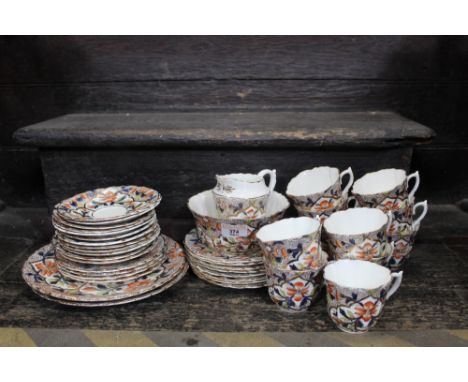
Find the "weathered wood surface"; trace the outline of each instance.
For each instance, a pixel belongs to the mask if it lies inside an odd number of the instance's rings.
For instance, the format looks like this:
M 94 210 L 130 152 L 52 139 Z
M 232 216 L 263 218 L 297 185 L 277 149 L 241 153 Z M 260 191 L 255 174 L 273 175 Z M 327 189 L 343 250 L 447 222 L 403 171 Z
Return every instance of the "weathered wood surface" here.
M 467 78 L 465 67 L 468 62 L 467 37 L 435 36 L 33 36 L 29 37 L 3 37 L 0 41 L 0 49 L 9 59 L 0 60 L 0 83 L 42 83 L 163 80 L 200 79 L 230 79 L 235 78 L 252 79 L 303 78 L 376 79 Z
M 0 121 L 0 139 L 6 144 L 12 144 L 12 134 L 18 128 L 69 113 L 122 112 L 149 112 L 191 110 L 198 111 L 212 110 L 231 111 L 268 111 L 272 110 L 307 111 L 339 111 L 392 110 L 436 130 L 438 134 L 437 142 L 468 142 L 468 133 L 459 127 L 468 121 L 468 110 L 464 107 L 468 89 L 468 81 L 416 81 L 332 80 L 257 80 L 127 82 L 23 85 L 5 85 L 1 87 L 0 100 L 2 107 L 2 117 Z
M 122 149 L 108 150 L 98 149 L 94 150 L 78 149 L 49 149 L 41 151 L 42 163 L 44 172 L 47 200 L 49 207 L 66 198 L 89 189 L 113 185 L 128 184 L 143 185 L 157 189 L 162 195 L 163 199 L 158 211 L 162 217 L 179 218 L 191 216 L 186 206 L 189 197 L 197 193 L 215 187 L 215 175 L 231 172 L 257 172 L 265 168 L 277 169 L 277 191 L 284 193 L 289 180 L 303 170 L 322 165 L 336 166 L 341 169 L 351 166 L 357 177 L 369 171 L 391 167 L 409 169 L 412 149 L 407 147 L 385 149 L 337 150 L 265 149 L 248 150 L 242 149 L 205 150 L 187 149 L 149 149 L 127 150 Z
M 323 296 L 307 314 L 293 315 L 281 312 L 270 300 L 265 289 L 238 291 L 221 288 L 207 284 L 190 274 L 174 287 L 160 295 L 144 301 L 123 306 L 99 309 L 84 309 L 65 307 L 40 299 L 21 280 L 20 267 L 30 252 L 47 241 L 41 226 L 31 230 L 35 239 L 34 245 L 26 237 L 0 239 L 0 252 L 3 256 L 8 255 L 10 259 L 0 273 L 0 326 L 47 328 L 74 328 L 199 331 L 293 331 L 302 332 L 336 330 L 327 315 Z M 452 206 L 430 206 L 429 213 L 424 221 L 411 259 L 404 271 L 402 286 L 387 304 L 383 316 L 375 329 L 381 331 L 394 331 L 440 329 L 468 329 L 468 235 L 468 215 Z M 180 237 L 185 231 L 183 225 L 165 220 L 162 225 L 169 224 Z M 5 225 L 4 216 L 0 212 L 0 226 Z M 41 215 L 38 211 L 34 211 L 35 221 Z M 28 220 L 27 215 L 23 212 L 21 219 Z M 20 230 L 20 236 L 25 234 L 27 230 Z M 42 209 L 42 217 L 46 216 L 46 211 Z
M 438 163 L 447 169 L 462 166 L 460 172 L 466 171 L 467 161 L 454 160 L 447 150 L 454 146 L 459 150 L 466 150 L 468 139 L 468 110 L 465 106 L 468 95 L 468 38 L 464 36 L 267 36 L 224 37 L 208 36 L 176 37 L 92 36 L 0 36 L 0 146 L 11 146 L 0 162 L 0 198 L 12 205 L 41 205 L 44 196 L 40 182 L 34 183 L 29 179 L 41 179 L 38 157 L 16 146 L 11 135 L 18 128 L 69 113 L 98 112 L 140 112 L 170 110 L 201 110 L 212 109 L 228 111 L 257 110 L 392 110 L 436 130 L 437 134 L 431 149 L 417 150 L 420 158 L 418 168 L 422 168 L 445 150 Z M 431 180 L 434 185 L 450 184 L 451 188 L 433 194 L 426 180 L 420 191 L 440 202 L 450 202 L 460 195 L 466 196 L 466 182 L 455 183 L 447 172 L 438 172 Z M 15 175 L 18 160 L 25 167 Z M 428 168 L 422 178 L 434 175 Z M 16 159 L 10 162 L 8 154 Z
M 201 148 L 274 148 L 278 150 L 287 148 L 338 147 L 383 147 L 427 143 L 435 133 L 431 129 L 391 112 L 287 112 L 271 111 L 269 112 L 190 112 L 174 113 L 170 112 L 158 113 L 103 113 L 71 114 L 22 128 L 15 133 L 15 138 L 19 143 L 39 147 L 80 147 L 84 148 L 97 147 L 150 147 L 163 148 L 168 147 Z

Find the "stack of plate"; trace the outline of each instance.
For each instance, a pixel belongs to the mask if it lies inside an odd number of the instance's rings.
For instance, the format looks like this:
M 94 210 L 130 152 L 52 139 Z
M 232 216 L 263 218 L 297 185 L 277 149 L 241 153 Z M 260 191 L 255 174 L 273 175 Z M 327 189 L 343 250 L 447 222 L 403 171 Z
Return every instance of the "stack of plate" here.
M 199 278 L 216 285 L 238 289 L 259 288 L 266 285 L 265 269 L 262 254 L 260 248 L 255 245 L 244 254 L 239 254 L 217 251 L 203 244 L 199 239 L 196 229 L 194 229 L 186 235 L 184 244 L 186 249 L 188 260 L 193 271 Z
M 42 248 L 30 257 L 23 268 L 23 276 L 34 291 L 46 298 L 69 305 L 95 306 L 120 304 L 137 300 L 156 294 L 177 282 L 185 273 L 188 267 L 182 250 L 179 245 L 169 238 L 160 234 L 160 228 L 157 221 L 155 209 L 162 198 L 157 191 L 145 187 L 129 186 L 120 186 L 94 190 L 76 195 L 56 205 L 51 218 L 56 231 L 52 244 Z

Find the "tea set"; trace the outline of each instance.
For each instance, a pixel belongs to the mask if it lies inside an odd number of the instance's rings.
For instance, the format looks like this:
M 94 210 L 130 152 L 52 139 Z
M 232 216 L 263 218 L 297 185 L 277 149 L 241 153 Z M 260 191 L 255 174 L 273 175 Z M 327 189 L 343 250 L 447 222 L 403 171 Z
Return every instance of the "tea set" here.
M 195 220 L 195 227 L 184 238 L 185 253 L 175 241 L 161 233 L 155 210 L 161 200 L 161 195 L 153 189 L 139 186 L 119 186 L 87 191 L 66 199 L 55 206 L 51 218 L 56 232 L 51 243 L 34 252 L 25 262 L 22 272 L 24 280 L 41 297 L 61 304 L 85 307 L 110 306 L 140 300 L 162 292 L 181 280 L 190 266 L 196 276 L 209 283 L 227 288 L 246 289 L 266 287 L 271 300 L 286 312 L 298 313 L 305 312 L 318 300 L 322 287 L 326 287 L 328 315 L 339 329 L 351 333 L 365 333 L 377 323 L 386 302 L 398 289 L 402 281 L 402 268 L 408 259 L 421 223 L 428 211 L 427 201 L 417 202 L 414 197 L 421 181 L 417 171 L 409 175 L 402 169 L 385 169 L 368 173 L 355 181 L 352 168 L 341 171 L 335 167 L 321 166 L 301 172 L 290 181 L 286 190 L 287 197 L 276 191 L 276 170 L 265 169 L 255 174 L 243 173 L 216 175 L 216 186 L 190 197 L 187 204 Z M 283 218 L 290 205 L 287 196 L 292 202 L 299 217 Z
M 367 174 L 355 181 L 351 167 L 341 172 L 337 168 L 322 166 L 300 172 L 288 183 L 286 193 L 300 216 L 282 219 L 289 204 L 284 196 L 275 191 L 276 170 L 263 170 L 256 174 L 236 173 L 216 176 L 216 186 L 189 199 L 188 206 L 195 219 L 196 228 L 187 235 L 185 241 L 188 261 L 197 276 L 213 284 L 234 288 L 267 286 L 270 299 L 286 312 L 305 312 L 318 299 L 322 286 L 326 285 L 328 314 L 338 328 L 349 333 L 365 333 L 376 323 L 386 302 L 400 286 L 403 273 L 400 269 L 408 258 L 421 223 L 428 211 L 427 201 L 416 203 L 414 197 L 420 182 L 418 171 L 409 175 L 401 169 L 385 169 Z

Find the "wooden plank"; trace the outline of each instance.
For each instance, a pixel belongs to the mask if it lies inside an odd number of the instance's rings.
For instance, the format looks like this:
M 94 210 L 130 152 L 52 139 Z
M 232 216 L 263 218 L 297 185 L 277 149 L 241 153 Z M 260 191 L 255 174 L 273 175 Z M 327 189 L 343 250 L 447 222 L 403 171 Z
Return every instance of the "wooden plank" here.
M 200 112 L 130 113 L 102 113 L 70 114 L 20 129 L 14 135 L 20 144 L 43 147 L 136 147 L 233 148 L 275 148 L 346 147 L 384 147 L 404 144 L 427 143 L 434 133 L 431 129 L 391 112 L 275 112 Z
M 5 270 L 0 285 L 0 327 L 16 327 L 127 330 L 170 330 L 216 332 L 261 331 L 269 332 L 286 331 L 303 332 L 326 331 L 336 331 L 326 312 L 324 295 L 307 314 L 292 315 L 282 312 L 270 301 L 266 289 L 236 291 L 206 284 L 189 273 L 182 281 L 161 295 L 133 304 L 103 309 L 85 309 L 65 307 L 45 301 L 34 295 L 20 279 L 20 271 L 23 260 L 29 255 L 18 245 L 13 246 L 3 238 L 0 242 L 0 250 L 17 260 Z M 457 237 L 466 247 L 467 239 L 468 215 L 452 206 L 433 207 L 421 227 L 417 242 L 405 269 L 402 286 L 386 305 L 383 315 L 376 327 L 375 331 L 435 330 L 458 330 L 468 328 L 466 305 L 468 290 L 466 279 L 468 263 L 466 250 L 454 251 L 447 247 L 450 238 Z M 39 241 L 33 248 L 39 248 Z
M 467 79 L 466 71 L 468 38 L 449 36 L 38 36 L 10 37 L 0 38 L 0 83 L 59 83 L 82 82 L 202 79 L 302 79 L 306 78 L 323 79 L 337 78 L 346 79 L 409 79 L 436 78 Z
M 284 150 L 267 150 L 263 149 L 253 150 L 232 149 L 214 150 L 178 149 L 100 150 L 69 149 L 63 150 L 45 150 L 41 152 L 48 203 L 50 207 L 65 198 L 88 189 L 121 184 L 139 184 L 155 188 L 162 194 L 163 200 L 158 210 L 163 217 L 172 218 L 191 217 L 186 205 L 188 197 L 215 186 L 215 175 L 230 172 L 257 172 L 264 168 L 275 168 L 277 172 L 277 190 L 283 194 L 290 179 L 302 170 L 321 165 L 337 166 L 342 169 L 352 166 L 355 176 L 360 176 L 369 171 L 387 167 L 409 168 L 412 148 L 394 148 L 384 150 L 305 150 L 296 149 Z
M 2 107 L 2 117 L 0 121 L 0 139 L 3 144 L 12 144 L 12 134 L 18 128 L 68 113 L 83 112 L 143 112 L 193 110 L 197 111 L 208 110 L 232 111 L 263 110 L 352 111 L 363 110 L 392 110 L 436 130 L 440 142 L 468 142 L 468 129 L 459 128 L 468 122 L 468 110 L 465 106 L 465 100 L 468 94 L 468 82 L 428 82 L 347 81 L 326 80 L 320 81 L 296 80 L 259 81 L 164 81 L 158 82 L 52 85 L 8 86 L 1 87 L 0 100 Z

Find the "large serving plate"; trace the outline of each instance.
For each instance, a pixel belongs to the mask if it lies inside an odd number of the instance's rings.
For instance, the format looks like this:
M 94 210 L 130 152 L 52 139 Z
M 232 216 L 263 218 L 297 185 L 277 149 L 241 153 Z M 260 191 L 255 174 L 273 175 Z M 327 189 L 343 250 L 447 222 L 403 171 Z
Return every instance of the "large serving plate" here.
M 163 265 L 152 273 L 126 282 L 115 282 L 98 284 L 66 280 L 58 270 L 53 244 L 49 244 L 41 248 L 32 254 L 25 263 L 22 270 L 22 274 L 25 281 L 36 293 L 60 300 L 65 300 L 79 302 L 100 302 L 127 299 L 147 293 L 162 287 L 171 280 L 185 268 L 187 264 L 183 250 L 174 240 L 162 234 L 165 242 L 163 252 L 167 258 Z
M 159 294 L 168 289 L 174 285 L 182 279 L 185 275 L 189 268 L 189 264 L 185 264 L 185 266 L 181 268 L 179 272 L 174 273 L 173 279 L 168 280 L 166 284 L 149 292 L 123 299 L 109 301 L 97 302 L 82 302 L 58 299 L 50 296 L 51 295 L 42 294 L 36 290 L 32 290 L 41 297 L 50 301 L 61 304 L 70 306 L 81 307 L 102 307 L 120 305 L 134 302 L 142 300 Z
M 83 192 L 63 201 L 55 206 L 56 213 L 63 219 L 72 223 L 84 225 L 105 225 L 111 222 L 121 223 L 138 217 L 155 209 L 161 200 L 161 195 L 155 190 L 145 187 L 129 185 L 131 186 L 119 186 L 103 188 Z

